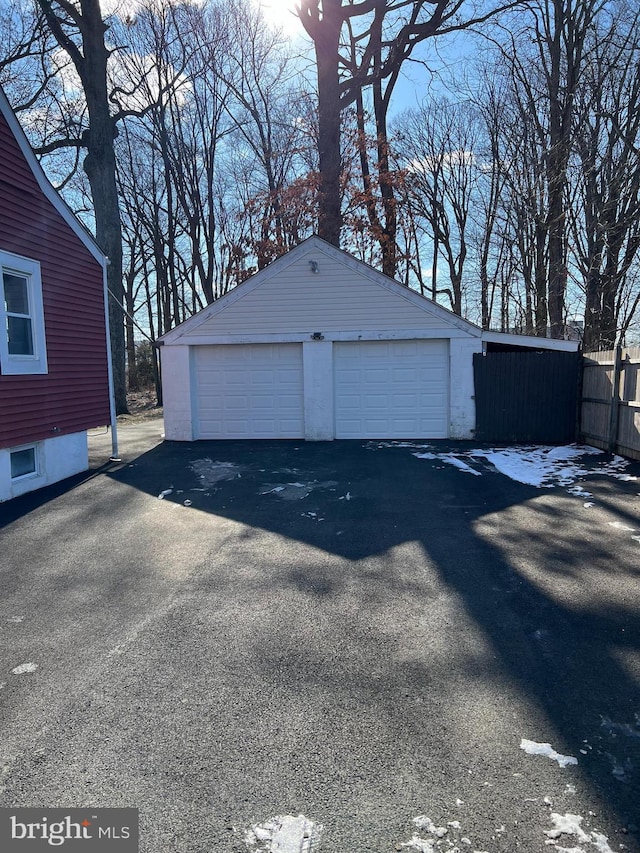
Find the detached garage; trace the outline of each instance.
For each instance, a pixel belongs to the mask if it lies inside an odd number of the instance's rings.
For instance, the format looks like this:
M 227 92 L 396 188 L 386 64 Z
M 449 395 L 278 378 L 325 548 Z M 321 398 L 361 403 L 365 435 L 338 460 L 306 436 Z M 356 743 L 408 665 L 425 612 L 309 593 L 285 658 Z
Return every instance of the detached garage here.
M 318 440 L 365 438 L 471 438 L 475 427 L 473 353 L 482 352 L 482 330 L 316 237 L 312 237 L 161 338 L 166 437 L 173 440 L 275 438 Z

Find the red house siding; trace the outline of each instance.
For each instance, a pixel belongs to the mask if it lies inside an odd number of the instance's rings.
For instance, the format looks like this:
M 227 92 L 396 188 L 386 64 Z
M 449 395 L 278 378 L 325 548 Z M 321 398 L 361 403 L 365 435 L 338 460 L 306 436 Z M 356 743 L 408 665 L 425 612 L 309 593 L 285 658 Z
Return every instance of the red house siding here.
M 110 422 L 102 267 L 42 191 L 4 117 L 0 113 L 0 249 L 41 262 L 41 271 L 48 370 L 46 375 L 2 375 L 0 366 L 0 447 L 6 447 L 80 431 Z

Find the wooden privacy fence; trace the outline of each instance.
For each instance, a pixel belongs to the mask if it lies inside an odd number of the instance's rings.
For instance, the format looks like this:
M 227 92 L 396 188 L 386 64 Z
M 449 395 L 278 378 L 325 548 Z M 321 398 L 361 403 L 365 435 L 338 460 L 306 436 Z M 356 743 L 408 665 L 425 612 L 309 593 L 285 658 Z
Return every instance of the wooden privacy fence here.
M 583 354 L 583 368 L 580 418 L 580 431 L 582 440 L 591 445 L 640 460 L 640 347 L 630 348 L 619 347 L 614 350 Z

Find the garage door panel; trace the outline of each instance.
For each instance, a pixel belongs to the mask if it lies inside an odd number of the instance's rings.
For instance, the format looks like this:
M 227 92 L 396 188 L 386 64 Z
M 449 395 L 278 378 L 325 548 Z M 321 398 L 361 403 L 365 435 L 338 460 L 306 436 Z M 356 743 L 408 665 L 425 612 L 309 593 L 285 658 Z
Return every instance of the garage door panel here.
M 447 341 L 337 342 L 334 346 L 335 413 L 337 438 L 445 438 L 448 434 L 448 387 L 449 365 Z
M 390 371 L 388 366 L 382 366 L 377 368 L 373 367 L 366 367 L 360 371 L 360 378 L 369 383 L 383 383 L 388 381 Z
M 391 375 L 392 381 L 399 383 L 406 383 L 414 385 L 421 379 L 421 371 L 415 368 L 409 368 L 395 367 L 391 369 Z
M 293 385 L 297 387 L 300 376 L 298 370 L 289 369 L 285 370 L 278 370 L 276 383 L 281 387 L 284 383 L 288 386 Z
M 302 348 L 300 344 L 250 344 L 246 345 L 217 345 L 196 347 L 195 370 L 198 406 L 198 438 L 301 438 L 304 434 Z
M 396 394 L 392 396 L 391 405 L 394 409 L 398 410 L 415 409 L 419 407 L 421 403 L 421 397 L 417 394 Z

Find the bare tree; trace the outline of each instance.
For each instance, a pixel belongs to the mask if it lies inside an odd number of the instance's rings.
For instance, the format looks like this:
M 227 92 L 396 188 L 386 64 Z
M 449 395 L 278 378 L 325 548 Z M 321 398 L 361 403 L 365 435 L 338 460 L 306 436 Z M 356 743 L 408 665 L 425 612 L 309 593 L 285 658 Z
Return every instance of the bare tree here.
M 210 66 L 228 89 L 225 108 L 234 130 L 235 146 L 246 154 L 251 162 L 251 179 L 247 185 L 250 195 L 246 200 L 247 210 L 255 219 L 255 236 L 252 242 L 259 269 L 306 237 L 306 231 L 301 229 L 291 189 L 303 189 L 306 177 L 304 152 L 313 145 L 315 127 L 309 132 L 309 111 L 305 105 L 306 95 L 288 43 L 278 31 L 269 28 L 261 11 L 239 0 L 232 0 L 221 15 L 226 32 L 226 49 L 211 55 Z
M 518 124 L 509 124 L 512 133 L 518 126 L 526 138 L 530 163 L 535 169 L 524 170 L 529 182 L 528 203 L 536 212 L 528 221 L 535 223 L 532 246 L 523 247 L 528 257 L 534 259 L 535 324 L 538 334 L 546 334 L 546 311 L 552 337 L 563 337 L 565 330 L 565 301 L 568 273 L 567 216 L 569 185 L 569 169 L 576 123 L 576 101 L 585 68 L 588 64 L 587 43 L 595 21 L 604 6 L 604 0 L 529 0 L 520 32 L 501 33 L 499 46 L 510 84 Z M 516 151 L 514 163 L 524 158 Z M 543 277 L 543 262 L 548 268 Z
M 480 282 L 481 325 L 483 329 L 490 329 L 495 317 L 497 295 L 500 294 L 500 329 L 506 331 L 509 327 L 509 315 L 505 308 L 508 304 L 510 288 L 513 276 L 513 265 L 509 264 L 511 241 L 500 227 L 501 208 L 505 195 L 505 177 L 501 154 L 501 130 L 503 94 L 492 76 L 487 75 L 482 81 L 481 94 L 476 99 L 475 105 L 482 128 L 481 135 L 483 139 L 476 154 L 482 159 L 481 174 L 481 190 L 477 195 L 475 204 L 477 212 L 471 211 L 477 226 L 478 271 Z
M 386 182 L 387 158 L 386 115 L 392 92 L 404 63 L 409 60 L 418 45 L 433 36 L 459 30 L 486 21 L 499 10 L 511 7 L 519 3 L 470 2 L 465 0 L 331 0 L 300 0 L 297 11 L 305 30 L 313 41 L 316 61 L 318 105 L 319 195 L 319 235 L 339 246 L 342 222 L 340 184 L 341 162 L 340 129 L 342 111 L 356 102 L 363 90 L 373 86 L 382 175 L 380 185 L 383 190 L 388 229 L 392 232 L 394 210 L 391 185 Z M 388 271 L 395 267 L 392 254 L 387 261 Z M 395 240 L 388 239 L 386 244 L 393 245 L 391 252 L 395 252 Z
M 470 216 L 480 174 L 477 160 L 481 127 L 475 110 L 467 104 L 453 103 L 441 98 L 425 102 L 420 109 L 405 113 L 397 126 L 397 148 L 402 151 L 405 174 L 405 196 L 408 207 L 428 225 L 432 239 L 431 296 L 434 300 L 443 295 L 447 297 L 451 310 L 460 315 L 463 309 L 463 277 L 469 246 L 471 221 Z M 440 259 L 445 261 L 448 273 L 446 285 L 439 284 L 438 263 Z
M 613 348 L 618 332 L 629 326 L 638 301 L 628 289 L 635 281 L 633 274 L 640 248 L 640 11 L 620 5 L 614 18 L 593 30 L 593 57 L 586 71 L 578 103 L 579 119 L 576 123 L 575 145 L 577 162 L 575 187 L 570 224 L 573 252 L 584 281 L 585 303 L 584 346 L 589 349 Z
M 118 134 L 118 126 L 128 117 L 142 114 L 152 105 L 148 102 L 141 103 L 136 91 L 151 73 L 151 69 L 143 63 L 136 69 L 136 59 L 127 49 L 134 19 L 103 18 L 99 0 L 36 0 L 38 12 L 24 28 L 25 34 L 31 26 L 32 42 L 22 39 L 23 51 L 14 51 L 8 67 L 12 77 L 19 77 L 16 68 L 28 71 L 23 77 L 29 83 L 13 89 L 18 108 L 30 108 L 39 117 L 32 124 L 32 139 L 38 134 L 41 140 L 33 145 L 36 153 L 43 156 L 72 151 L 75 155 L 68 166 L 71 173 L 81 160 L 91 189 L 96 240 L 109 259 L 107 278 L 110 297 L 109 310 L 116 404 L 117 412 L 126 411 L 125 340 L 123 317 L 125 294 L 123 282 L 122 233 L 116 175 L 117 168 L 114 141 Z M 162 86 L 172 87 L 175 81 L 164 78 Z
M 126 391 L 124 331 L 122 304 L 124 297 L 122 278 L 122 237 L 116 180 L 116 162 L 113 142 L 116 134 L 116 123 L 123 115 L 112 113 L 109 99 L 107 65 L 111 51 L 106 45 L 105 36 L 108 26 L 103 20 L 99 0 L 83 0 L 77 5 L 67 0 L 37 0 L 52 36 L 69 57 L 80 79 L 87 107 L 87 125 L 77 137 L 63 136 L 41 146 L 39 153 L 46 153 L 63 147 L 87 149 L 83 165 L 90 184 L 94 206 L 96 240 L 109 259 L 107 278 L 111 298 L 109 308 L 116 405 L 117 412 L 127 412 Z

